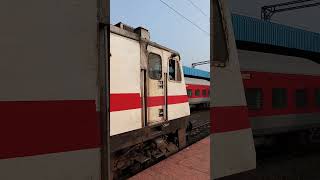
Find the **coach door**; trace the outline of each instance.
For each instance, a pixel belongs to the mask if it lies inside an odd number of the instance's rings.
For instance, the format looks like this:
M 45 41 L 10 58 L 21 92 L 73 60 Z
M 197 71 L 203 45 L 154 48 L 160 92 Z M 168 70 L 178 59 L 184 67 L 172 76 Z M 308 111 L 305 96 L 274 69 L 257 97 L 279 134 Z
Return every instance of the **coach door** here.
M 147 80 L 148 78 L 147 87 L 147 96 L 146 100 L 147 108 L 147 121 L 148 125 L 151 125 L 159 123 L 164 121 L 165 119 L 165 109 L 166 105 L 165 92 L 166 84 L 164 80 L 165 80 L 165 74 L 163 70 L 164 68 L 164 64 L 163 59 L 161 56 L 161 50 L 151 47 L 149 48 L 148 61 L 148 75 Z

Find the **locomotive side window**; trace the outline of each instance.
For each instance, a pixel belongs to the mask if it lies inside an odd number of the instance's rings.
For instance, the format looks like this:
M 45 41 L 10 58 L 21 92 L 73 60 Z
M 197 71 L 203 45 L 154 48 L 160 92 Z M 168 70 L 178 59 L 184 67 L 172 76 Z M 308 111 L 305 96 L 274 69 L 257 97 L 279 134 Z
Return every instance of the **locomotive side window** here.
M 187 89 L 187 93 L 188 97 L 192 97 L 192 90 L 191 89 Z
M 272 91 L 272 107 L 275 108 L 279 109 L 284 108 L 288 107 L 287 106 L 287 90 L 283 88 L 273 88 Z
M 315 105 L 318 107 L 320 107 L 320 89 L 318 88 L 316 89 L 315 90 Z
M 175 80 L 175 76 L 176 70 L 175 72 L 176 68 L 175 65 L 175 61 L 172 59 L 170 59 L 169 62 L 169 79 L 171 80 Z
M 247 106 L 249 110 L 257 110 L 262 108 L 262 89 L 258 88 L 247 88 L 245 91 L 246 100 L 247 102 Z
M 173 59 L 170 59 L 169 62 L 169 79 L 175 81 L 181 81 L 181 73 L 180 66 L 179 62 Z
M 206 89 L 202 90 L 202 96 L 206 97 L 206 90 L 204 90 Z
M 296 107 L 301 108 L 305 107 L 307 104 L 307 94 L 305 89 L 298 89 L 297 91 L 296 89 L 295 97 L 296 103 Z
M 149 76 L 151 79 L 160 80 L 162 77 L 162 61 L 160 56 L 156 54 L 152 53 L 150 53 L 148 58 L 149 68 Z
M 177 60 L 176 62 L 177 66 L 176 65 L 177 69 L 176 78 L 177 81 L 181 81 L 181 69 L 180 64 Z
M 195 92 L 195 96 L 200 96 L 200 90 L 198 88 Z

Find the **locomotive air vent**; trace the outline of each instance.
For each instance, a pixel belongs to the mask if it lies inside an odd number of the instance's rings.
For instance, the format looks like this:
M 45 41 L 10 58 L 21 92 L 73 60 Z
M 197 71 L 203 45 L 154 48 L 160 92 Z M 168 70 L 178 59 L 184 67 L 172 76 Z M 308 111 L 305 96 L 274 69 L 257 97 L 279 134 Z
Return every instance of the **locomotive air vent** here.
M 115 25 L 115 26 L 127 31 L 132 32 L 138 34 L 141 39 L 150 40 L 150 34 L 148 30 L 142 27 L 134 28 L 128 25 L 121 22 L 120 22 Z
M 127 31 L 132 32 L 136 31 L 134 30 L 136 29 L 132 27 L 121 22 L 120 22 L 115 25 L 115 26 Z

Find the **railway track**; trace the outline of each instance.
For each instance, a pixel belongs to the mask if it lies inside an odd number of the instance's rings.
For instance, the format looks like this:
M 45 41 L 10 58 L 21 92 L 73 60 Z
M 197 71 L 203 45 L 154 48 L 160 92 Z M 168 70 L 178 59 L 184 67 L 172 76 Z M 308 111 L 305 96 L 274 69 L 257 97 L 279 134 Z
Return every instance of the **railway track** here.
M 189 128 L 187 132 L 187 144 L 186 148 L 195 143 L 206 137 L 210 134 L 210 115 L 209 110 L 193 110 L 190 115 L 189 118 Z M 158 160 L 151 163 L 144 164 L 143 166 L 139 166 L 124 174 L 121 177 L 117 178 L 121 180 L 127 179 L 144 170 L 161 161 L 169 157 L 163 157 Z M 175 153 L 179 153 L 179 150 L 178 152 Z
M 191 115 L 189 120 L 192 125 L 191 124 L 192 129 L 188 132 L 187 138 L 187 142 L 188 146 L 206 137 L 210 134 L 210 115 L 209 110 L 200 110 L 198 111 L 193 111 Z

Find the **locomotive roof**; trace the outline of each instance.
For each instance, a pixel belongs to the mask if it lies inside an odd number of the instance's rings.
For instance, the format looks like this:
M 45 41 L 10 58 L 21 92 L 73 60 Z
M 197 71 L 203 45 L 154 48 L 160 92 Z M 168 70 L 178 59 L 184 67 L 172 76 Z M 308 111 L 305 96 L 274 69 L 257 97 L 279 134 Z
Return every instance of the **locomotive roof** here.
M 121 28 L 115 25 L 110 25 L 110 32 L 116 34 L 132 39 L 138 41 L 142 40 L 141 39 L 140 35 L 137 32 L 136 34 L 136 30 L 141 29 L 147 30 L 141 27 L 135 28 L 133 28 L 127 25 L 124 25 L 124 28 Z M 180 54 L 176 51 L 161 45 L 151 41 L 147 39 L 144 40 L 148 42 L 148 44 L 161 49 L 168 51 L 177 55 L 180 56 Z M 118 23 L 117 25 L 121 24 L 123 25 L 122 23 Z
M 239 50 L 238 52 L 241 70 L 265 72 L 292 74 L 315 75 L 320 75 L 320 64 L 319 64 L 308 59 L 297 57 L 280 55 L 267 53 L 249 51 L 243 50 Z

